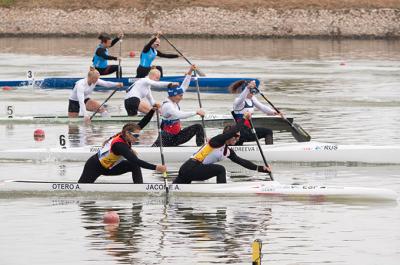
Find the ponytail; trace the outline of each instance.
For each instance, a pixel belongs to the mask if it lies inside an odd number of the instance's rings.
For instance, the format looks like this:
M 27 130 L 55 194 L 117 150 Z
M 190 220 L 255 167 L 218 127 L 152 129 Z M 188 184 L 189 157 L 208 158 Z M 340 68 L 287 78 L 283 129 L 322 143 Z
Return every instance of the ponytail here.
M 97 69 L 96 69 L 92 66 L 90 66 L 87 76 L 90 77 L 94 76 L 98 76 L 100 75 Z
M 244 90 L 248 83 L 246 80 L 238 80 L 230 85 L 228 89 L 230 93 L 236 94 L 240 93 Z

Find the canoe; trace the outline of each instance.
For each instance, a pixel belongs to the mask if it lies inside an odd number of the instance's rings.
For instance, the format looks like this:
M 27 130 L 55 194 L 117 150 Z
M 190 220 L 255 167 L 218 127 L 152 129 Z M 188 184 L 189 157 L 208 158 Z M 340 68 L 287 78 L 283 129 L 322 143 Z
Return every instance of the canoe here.
M 267 157 L 268 161 L 283 162 L 327 162 L 344 163 L 348 162 L 357 163 L 390 164 L 400 164 L 400 146 L 382 146 L 360 145 L 342 145 L 312 141 L 303 143 L 289 143 L 269 145 L 262 145 L 262 148 Z M 83 147 L 62 148 L 62 147 L 49 148 L 2 150 L 0 152 L 0 160 L 29 160 L 52 161 L 56 160 L 63 161 L 85 161 L 99 150 L 100 146 L 87 146 Z M 165 158 L 167 163 L 182 163 L 198 150 L 199 147 L 191 146 L 180 146 L 178 147 L 164 147 L 163 149 Z M 258 147 L 255 145 L 231 146 L 231 148 L 241 157 L 253 161 L 262 162 Z M 146 161 L 154 163 L 160 163 L 159 147 L 135 146 L 132 148 L 137 151 L 140 158 Z
M 310 185 L 289 185 L 281 184 L 276 181 L 266 181 L 262 182 L 233 182 L 224 184 L 204 183 L 182 184 L 169 184 L 170 195 L 203 196 L 263 196 L 280 197 L 303 200 L 306 199 L 315 199 L 319 201 L 332 200 L 354 200 L 393 201 L 397 200 L 397 195 L 393 190 L 378 188 L 346 187 Z M 30 195 L 38 193 L 45 193 L 46 195 L 57 196 L 65 195 L 68 196 L 75 196 L 107 194 L 141 195 L 146 194 L 155 194 L 164 193 L 166 186 L 162 183 L 147 183 L 143 184 L 121 183 L 104 183 L 82 184 L 74 182 L 60 182 L 17 180 L 7 180 L 0 183 L 0 194 L 7 193 L 24 193 Z
M 16 88 L 20 87 L 33 86 L 38 88 L 47 89 L 72 89 L 77 81 L 83 78 L 58 77 L 60 78 L 46 78 L 42 80 L 36 80 L 32 81 L 26 80 L 22 80 L 0 81 L 0 87 L 12 87 Z M 258 79 L 252 78 L 235 78 L 213 77 L 198 77 L 199 82 L 199 86 L 202 92 L 219 93 L 228 93 L 228 88 L 230 84 L 239 80 L 246 80 L 248 81 L 255 80 L 258 86 L 260 82 Z M 124 87 L 119 90 L 125 90 L 137 80 L 137 78 L 129 77 L 124 78 L 102 78 L 103 80 L 115 82 L 124 82 Z M 166 76 L 160 79 L 162 81 L 173 82 L 177 82 L 182 83 L 185 76 Z M 196 91 L 196 82 L 192 80 L 189 87 L 188 92 L 192 91 Z M 101 90 L 99 91 L 109 90 L 113 90 L 116 88 L 107 88 L 99 86 L 94 90 Z M 151 88 L 155 91 L 162 91 L 167 89 L 163 89 Z
M 75 118 L 69 118 L 66 116 L 14 116 L 6 116 L 0 117 L 0 123 L 33 123 L 48 124 L 55 123 L 59 124 L 68 123 L 83 123 L 83 117 Z M 273 130 L 290 131 L 290 126 L 279 116 L 268 116 L 256 114 L 257 115 L 253 115 L 252 119 L 256 126 L 269 128 Z M 222 128 L 225 123 L 233 123 L 234 121 L 231 115 L 219 114 L 207 114 L 204 118 L 206 127 L 215 128 Z M 118 123 L 137 122 L 141 120 L 143 116 L 130 117 L 125 115 L 126 116 L 113 116 L 107 117 L 95 116 L 92 120 L 92 122 L 99 123 Z M 197 123 L 201 123 L 201 117 L 197 115 L 183 120 L 182 121 L 183 127 Z M 155 125 L 156 119 L 152 119 L 150 124 Z M 288 119 L 293 122 L 293 117 Z

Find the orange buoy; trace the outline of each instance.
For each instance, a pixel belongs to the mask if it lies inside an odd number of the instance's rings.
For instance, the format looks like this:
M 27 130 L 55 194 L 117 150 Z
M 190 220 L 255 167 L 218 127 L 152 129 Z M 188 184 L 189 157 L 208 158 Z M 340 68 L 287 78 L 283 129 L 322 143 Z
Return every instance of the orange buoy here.
M 5 86 L 1 89 L 4 91 L 8 91 L 12 90 L 12 87 L 8 86 Z
M 121 221 L 120 220 L 118 213 L 114 211 L 109 211 L 105 213 L 103 217 L 103 222 L 107 224 L 117 224 Z
M 44 130 L 40 129 L 36 129 L 34 132 L 34 140 L 37 141 L 43 141 L 45 138 L 45 134 Z
M 135 58 L 135 52 L 134 51 L 130 51 L 129 53 L 129 57 L 133 58 L 134 56 Z

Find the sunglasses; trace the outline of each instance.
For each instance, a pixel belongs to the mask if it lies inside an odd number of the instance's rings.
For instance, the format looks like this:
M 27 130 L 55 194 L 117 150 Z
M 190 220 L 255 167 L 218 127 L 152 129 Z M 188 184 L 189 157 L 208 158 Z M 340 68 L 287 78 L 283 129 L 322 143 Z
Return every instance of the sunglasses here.
M 240 134 L 236 134 L 235 133 L 234 138 L 240 138 Z
M 131 135 L 131 136 L 135 138 L 139 138 L 140 137 L 140 133 L 127 132 Z
M 258 94 L 259 93 L 258 89 L 254 88 L 251 88 L 250 91 L 251 94 Z

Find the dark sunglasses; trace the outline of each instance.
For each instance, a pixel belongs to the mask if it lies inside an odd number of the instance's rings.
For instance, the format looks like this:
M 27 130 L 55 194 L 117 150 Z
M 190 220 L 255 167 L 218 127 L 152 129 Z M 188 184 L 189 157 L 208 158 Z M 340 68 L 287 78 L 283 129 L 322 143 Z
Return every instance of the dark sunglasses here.
M 258 94 L 259 93 L 258 89 L 254 88 L 251 88 L 250 91 L 251 94 Z
M 236 138 L 240 138 L 240 134 L 235 134 L 234 137 Z
M 140 137 L 140 133 L 136 133 L 128 132 L 129 134 L 135 138 L 139 138 Z

